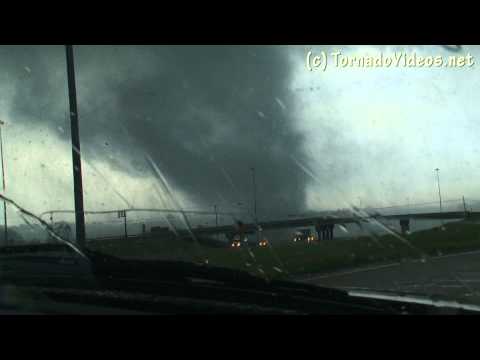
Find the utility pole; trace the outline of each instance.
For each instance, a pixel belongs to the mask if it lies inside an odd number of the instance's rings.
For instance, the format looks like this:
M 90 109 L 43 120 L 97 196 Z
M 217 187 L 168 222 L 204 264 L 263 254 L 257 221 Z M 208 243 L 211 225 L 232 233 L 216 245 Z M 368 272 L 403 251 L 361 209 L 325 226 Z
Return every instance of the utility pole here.
M 1 161 L 2 173 L 3 193 L 5 194 L 6 187 L 5 174 L 4 163 L 3 148 L 2 127 L 5 123 L 4 122 L 0 120 L 0 145 Z M 4 202 L 4 241 L 5 245 L 8 245 L 8 233 L 7 214 L 7 205 L 5 200 Z
M 71 128 L 72 154 L 73 175 L 74 185 L 75 214 L 76 230 L 76 238 L 77 244 L 82 248 L 85 244 L 85 223 L 83 197 L 81 161 L 80 142 L 78 116 L 76 91 L 74 62 L 73 45 L 65 45 L 66 53 L 67 72 L 68 80 L 69 97 Z
M 463 205 L 464 209 L 464 215 L 466 219 L 467 216 L 467 210 L 466 205 L 465 198 L 466 197 L 462 196 Z

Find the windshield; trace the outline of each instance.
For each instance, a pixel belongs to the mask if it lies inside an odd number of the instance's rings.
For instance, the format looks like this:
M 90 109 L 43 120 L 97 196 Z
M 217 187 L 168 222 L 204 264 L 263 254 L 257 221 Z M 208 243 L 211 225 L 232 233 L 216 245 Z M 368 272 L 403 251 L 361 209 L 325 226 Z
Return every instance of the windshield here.
M 0 47 L 0 134 L 2 171 L 0 244 L 3 248 L 63 242 L 126 259 L 175 260 L 243 270 L 266 279 L 285 279 L 341 289 L 387 291 L 443 297 L 480 305 L 480 189 L 475 179 L 480 175 L 478 134 L 480 126 L 476 97 L 480 92 L 479 47 L 451 45 L 407 46 L 328 45 L 278 46 L 4 46 Z

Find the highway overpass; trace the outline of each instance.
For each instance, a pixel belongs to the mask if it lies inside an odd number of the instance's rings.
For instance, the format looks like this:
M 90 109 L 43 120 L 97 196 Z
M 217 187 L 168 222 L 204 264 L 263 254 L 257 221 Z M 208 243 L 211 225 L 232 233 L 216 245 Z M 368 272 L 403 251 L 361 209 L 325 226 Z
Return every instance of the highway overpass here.
M 480 212 L 471 212 L 458 211 L 454 212 L 450 212 L 410 213 L 394 215 L 369 214 L 363 213 L 353 214 L 353 216 L 342 217 L 330 216 L 320 216 L 304 218 L 279 220 L 262 222 L 258 222 L 258 225 L 254 223 L 241 224 L 242 232 L 247 233 L 254 233 L 257 229 L 266 230 L 325 225 L 329 224 L 338 225 L 343 225 L 352 223 L 357 224 L 365 223 L 377 220 L 406 220 L 415 219 L 419 220 L 432 219 L 442 220 L 463 219 L 480 220 Z M 236 225 L 224 225 L 226 226 L 198 227 L 191 230 L 195 235 L 232 234 L 237 234 L 240 230 L 240 226 Z

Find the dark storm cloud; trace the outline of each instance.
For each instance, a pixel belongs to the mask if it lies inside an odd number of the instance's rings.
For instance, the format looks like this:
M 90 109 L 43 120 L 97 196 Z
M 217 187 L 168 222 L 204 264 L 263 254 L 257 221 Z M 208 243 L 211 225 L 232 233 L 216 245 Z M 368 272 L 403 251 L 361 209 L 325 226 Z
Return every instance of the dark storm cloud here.
M 76 48 L 80 126 L 82 134 L 82 151 L 89 157 L 105 158 L 110 153 L 110 163 L 134 176 L 145 176 L 147 165 L 142 154 L 149 154 L 176 187 L 184 191 L 203 206 L 211 206 L 222 197 L 231 203 L 240 201 L 251 206 L 253 193 L 250 167 L 256 168 L 259 209 L 264 212 L 286 213 L 304 210 L 306 177 L 295 168 L 290 158 L 306 159 L 302 148 L 304 137 L 294 127 L 292 95 L 287 89 L 291 74 L 286 49 L 282 47 L 260 46 L 221 46 L 97 47 L 93 46 Z M 9 64 L 9 68 L 16 71 L 17 85 L 12 110 L 23 118 L 38 117 L 42 121 L 57 124 L 64 122 L 65 95 L 63 47 L 47 48 L 38 47 L 29 50 L 15 49 L 16 61 Z M 35 64 L 30 72 L 24 69 L 23 63 Z
M 1 46 L 0 51 L 0 64 L 3 74 L 2 89 L 14 93 L 13 101 L 11 105 L 12 112 L 16 115 L 14 121 L 24 121 L 26 117 L 30 121 L 39 121 L 46 120 L 50 124 L 53 120 L 64 119 L 65 98 L 64 93 L 66 88 L 64 70 L 65 66 L 62 57 L 61 47 L 49 46 L 34 47 L 20 46 Z M 64 110 L 59 113 L 57 109 Z

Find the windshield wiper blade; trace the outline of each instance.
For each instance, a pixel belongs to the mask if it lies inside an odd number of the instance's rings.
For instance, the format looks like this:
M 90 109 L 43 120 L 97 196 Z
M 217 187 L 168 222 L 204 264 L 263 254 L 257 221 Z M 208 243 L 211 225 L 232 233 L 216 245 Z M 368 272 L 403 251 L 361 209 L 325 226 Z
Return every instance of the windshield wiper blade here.
M 11 271 L 2 272 L 1 281 L 11 281 L 20 285 L 40 285 L 49 288 L 88 288 L 103 291 L 124 291 L 134 294 L 150 294 L 154 296 L 164 296 L 170 294 L 209 301 L 218 301 L 222 299 L 234 303 L 255 304 L 286 309 L 300 309 L 308 313 L 402 313 L 405 303 L 411 313 L 425 312 L 425 309 L 432 308 L 431 304 L 409 304 L 397 299 L 360 296 L 343 289 L 323 287 L 286 280 L 268 280 L 252 275 L 246 271 L 179 261 L 155 260 L 139 260 L 123 259 L 86 249 L 84 254 L 90 258 L 88 262 L 83 261 L 62 244 L 40 244 L 10 249 L 11 256 L 3 257 L 9 261 L 2 261 L 2 266 L 9 264 Z M 75 259 L 75 264 L 63 264 L 62 257 Z M 46 256 L 47 250 L 54 251 L 50 256 Z M 65 249 L 69 252 L 71 256 L 66 256 Z
M 339 289 L 322 287 L 285 280 L 269 280 L 251 275 L 246 271 L 178 261 L 152 260 L 128 260 L 93 252 L 87 252 L 92 262 L 95 276 L 107 287 L 112 287 L 118 290 L 158 293 L 167 287 L 172 292 L 178 291 L 183 294 L 188 293 L 192 296 L 199 296 L 207 298 L 229 299 L 233 302 L 255 303 L 260 302 L 264 305 L 272 305 L 294 309 L 304 306 L 303 310 L 307 312 L 315 312 L 319 309 L 329 308 L 334 312 L 348 313 L 348 311 L 381 313 L 390 312 L 398 312 L 388 307 L 381 306 L 376 302 L 357 300 L 353 301 L 346 291 Z
M 347 289 L 348 295 L 357 298 L 379 300 L 395 302 L 406 304 L 425 306 L 433 308 L 441 308 L 480 313 L 480 306 L 472 304 L 467 304 L 448 299 L 442 296 L 413 293 L 388 290 L 375 290 L 364 288 Z
M 128 259 L 120 258 L 91 250 L 86 248 L 85 252 L 92 264 L 92 269 L 95 275 L 103 277 L 114 277 L 131 278 L 147 280 L 174 280 L 201 279 L 222 282 L 231 282 L 242 283 L 247 285 L 264 284 L 265 280 L 242 270 L 233 269 L 213 266 L 206 264 L 199 264 L 191 262 L 175 260 L 148 260 Z
M 51 257 L 40 253 L 46 246 L 37 246 L 35 256 L 17 252 L 5 257 L 6 261 L 0 262 L 2 266 L 11 266 L 10 270 L 2 273 L 0 280 L 5 283 L 21 286 L 41 286 L 47 290 L 64 289 L 89 289 L 104 293 L 112 292 L 113 297 L 116 292 L 127 293 L 133 298 L 147 294 L 153 298 L 175 297 L 192 301 L 209 301 L 213 303 L 220 301 L 233 304 L 253 305 L 284 310 L 300 311 L 304 313 L 320 313 L 324 314 L 339 313 L 400 313 L 397 310 L 376 300 L 353 298 L 344 290 L 319 287 L 313 285 L 293 282 L 286 280 L 267 280 L 251 275 L 245 271 L 177 261 L 153 260 L 136 260 L 122 259 L 89 250 L 84 250 L 90 261 L 86 262 L 71 253 L 67 258 L 76 259 L 77 264 L 62 264 L 61 257 L 54 253 Z
M 63 259 L 70 259 L 75 263 L 89 269 L 92 275 L 101 278 L 118 278 L 145 281 L 168 281 L 216 283 L 221 283 L 239 287 L 263 287 L 272 283 L 285 289 L 300 291 L 310 290 L 315 287 L 305 284 L 276 280 L 272 281 L 253 275 L 246 271 L 242 270 L 184 261 L 168 260 L 143 260 L 119 258 L 89 249 L 84 249 L 83 252 L 88 259 L 87 263 L 73 253 L 71 249 L 63 244 L 48 243 L 50 244 L 33 244 L 4 247 L 0 247 L 0 256 L 7 255 L 3 257 L 3 264 L 8 263 L 22 262 L 43 263 L 48 271 L 48 265 L 64 264 Z M 66 271 L 72 269 L 71 265 Z
M 88 257 L 79 246 L 72 242 L 66 240 L 59 236 L 53 228 L 44 220 L 40 217 L 34 214 L 30 211 L 24 208 L 18 204 L 13 200 L 0 193 L 0 197 L 4 202 L 8 203 L 14 207 L 20 213 L 22 217 L 25 216 L 29 217 L 38 221 L 45 230 L 56 240 L 60 243 L 68 247 L 76 253 L 86 261 L 90 261 Z

